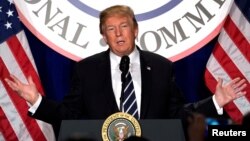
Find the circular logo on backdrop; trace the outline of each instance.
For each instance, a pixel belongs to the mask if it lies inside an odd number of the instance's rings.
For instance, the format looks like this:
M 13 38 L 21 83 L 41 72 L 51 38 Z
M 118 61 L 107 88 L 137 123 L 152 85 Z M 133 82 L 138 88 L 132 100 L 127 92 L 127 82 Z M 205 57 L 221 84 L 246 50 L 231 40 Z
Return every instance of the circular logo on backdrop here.
M 180 0 L 160 0 L 156 2 L 152 1 L 135 1 L 129 0 L 125 1 L 121 0 L 97 1 L 79 0 L 63 0 L 59 1 L 43 0 L 27 1 L 14 0 L 21 20 L 29 30 L 49 47 L 71 59 L 77 61 L 99 52 L 106 50 L 108 47 L 103 41 L 99 31 L 99 12 L 112 5 L 129 5 L 134 11 L 139 24 L 139 33 L 135 43 L 143 50 L 154 52 L 172 60 L 172 61 L 176 61 L 194 52 L 204 46 L 220 32 L 223 22 L 229 11 L 233 0 L 220 1 Z
M 115 113 L 108 117 L 104 122 L 102 128 L 102 137 L 103 141 L 122 141 L 127 138 L 131 136 L 141 136 L 141 128 L 137 120 L 131 115 L 126 113 L 120 112 L 116 113 Z

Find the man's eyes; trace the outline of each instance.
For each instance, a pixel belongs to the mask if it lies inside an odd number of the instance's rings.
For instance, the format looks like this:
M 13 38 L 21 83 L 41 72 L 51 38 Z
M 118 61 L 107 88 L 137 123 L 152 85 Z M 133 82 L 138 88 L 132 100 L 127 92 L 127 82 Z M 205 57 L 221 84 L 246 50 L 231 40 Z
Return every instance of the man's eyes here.
M 114 31 L 115 30 L 115 26 L 109 26 L 105 29 L 108 31 Z M 124 24 L 120 25 L 120 28 L 125 28 L 129 27 L 128 24 Z
M 108 32 L 109 31 L 113 31 L 114 29 L 114 27 L 107 27 Z
M 128 25 L 127 24 L 123 24 L 123 25 L 120 26 L 122 27 L 128 27 Z

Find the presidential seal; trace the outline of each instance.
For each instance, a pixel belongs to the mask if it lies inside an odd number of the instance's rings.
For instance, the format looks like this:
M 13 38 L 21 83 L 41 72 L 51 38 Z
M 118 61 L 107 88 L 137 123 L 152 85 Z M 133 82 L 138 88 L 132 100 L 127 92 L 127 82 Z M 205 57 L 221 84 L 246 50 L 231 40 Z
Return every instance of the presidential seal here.
M 115 113 L 108 117 L 104 122 L 102 128 L 102 137 L 103 141 L 122 141 L 127 138 L 131 136 L 141 136 L 141 128 L 138 121 L 131 115 L 127 113 L 119 112 L 117 113 Z

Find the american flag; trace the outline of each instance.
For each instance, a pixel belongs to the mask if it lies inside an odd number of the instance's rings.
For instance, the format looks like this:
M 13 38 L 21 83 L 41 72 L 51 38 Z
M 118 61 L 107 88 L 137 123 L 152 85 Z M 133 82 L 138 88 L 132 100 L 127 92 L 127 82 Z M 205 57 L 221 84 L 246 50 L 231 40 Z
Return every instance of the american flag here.
M 21 98 L 13 91 L 9 88 L 3 78 L 9 77 L 10 73 L 15 75 L 22 81 L 27 83 L 27 77 L 31 76 L 36 84 L 38 89 L 41 94 L 43 94 L 43 91 L 37 71 L 28 43 L 16 10 L 14 6 L 13 0 L 0 0 L 0 140 L 3 141 L 44 141 L 54 141 L 55 139 L 54 133 L 51 125 L 47 123 L 34 119 L 28 116 L 27 113 L 29 107 L 27 102 Z
M 248 84 L 246 89 L 247 93 L 246 95 L 237 99 L 225 106 L 225 110 L 231 118 L 231 119 L 237 123 L 241 123 L 243 117 L 246 113 L 250 112 L 250 84 L 249 86 L 250 78 L 250 26 L 250 0 L 235 0 L 232 6 L 229 14 L 226 20 L 219 36 L 218 41 L 209 59 L 205 73 L 205 80 L 207 85 L 210 90 L 214 93 L 218 77 L 223 78 L 225 84 L 234 78 L 239 77 L 246 79 Z

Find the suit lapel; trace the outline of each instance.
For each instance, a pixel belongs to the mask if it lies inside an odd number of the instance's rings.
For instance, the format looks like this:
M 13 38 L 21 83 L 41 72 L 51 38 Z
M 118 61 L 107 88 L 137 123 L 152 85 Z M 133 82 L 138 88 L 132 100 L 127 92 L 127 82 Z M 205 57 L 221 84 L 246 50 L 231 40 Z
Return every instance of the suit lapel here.
M 102 59 L 103 60 L 98 67 L 98 70 L 103 73 L 99 73 L 100 80 L 100 84 L 102 84 L 102 87 L 100 91 L 103 92 L 103 96 L 102 99 L 106 101 L 107 107 L 110 111 L 111 113 L 118 112 L 119 110 L 117 105 L 116 102 L 112 86 L 111 73 L 110 61 L 109 54 L 109 50 L 108 50 L 104 52 Z
M 101 91 L 103 92 L 103 96 L 102 99 L 106 101 L 107 106 L 110 110 L 111 113 L 117 112 L 119 111 L 118 107 L 116 103 L 115 97 L 113 92 L 111 76 L 111 71 L 109 54 L 109 50 L 103 53 L 102 60 L 103 60 L 98 67 L 99 71 L 100 69 L 102 73 L 100 73 L 98 74 L 100 78 L 100 84 L 105 84 L 101 86 Z M 141 85 L 142 83 L 141 89 L 142 87 L 141 96 L 141 119 L 144 119 L 147 113 L 148 108 L 150 105 L 150 100 L 152 93 L 152 69 L 151 65 L 147 59 L 147 56 L 145 56 L 145 53 L 138 48 L 138 49 L 140 53 L 141 73 Z
M 152 80 L 152 68 L 144 53 L 142 52 L 144 51 L 139 50 L 140 52 L 141 71 L 141 81 L 142 85 L 141 97 L 141 119 L 142 119 L 146 116 L 148 108 L 149 105 L 150 107 L 150 100 L 152 92 L 152 86 L 151 88 Z

